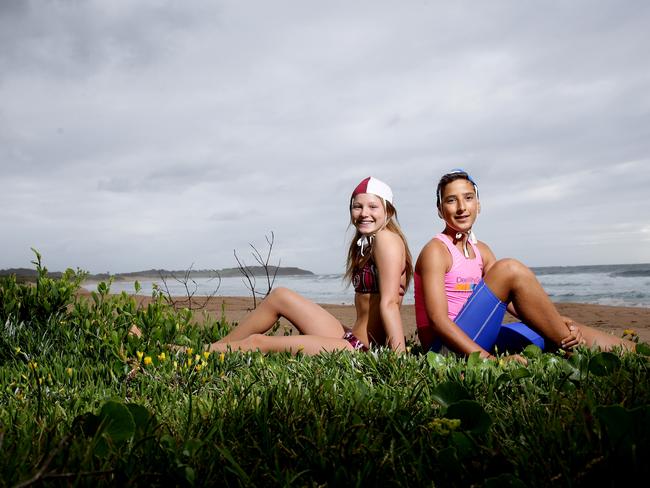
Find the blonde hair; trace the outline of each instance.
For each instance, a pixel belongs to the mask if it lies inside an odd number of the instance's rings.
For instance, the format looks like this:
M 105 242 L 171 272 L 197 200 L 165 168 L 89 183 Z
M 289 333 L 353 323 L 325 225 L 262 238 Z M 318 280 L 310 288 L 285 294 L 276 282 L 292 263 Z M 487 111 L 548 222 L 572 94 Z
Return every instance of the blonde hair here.
M 411 280 L 413 275 L 413 264 L 407 241 L 399 225 L 397 218 L 397 212 L 394 206 L 389 202 L 380 197 L 383 203 L 386 213 L 386 218 L 387 222 L 384 228 L 398 235 L 401 239 L 404 245 L 405 253 L 405 270 L 406 280 L 405 289 L 408 289 Z M 346 270 L 344 275 L 344 279 L 347 283 L 351 283 L 354 272 L 364 267 L 373 258 L 373 244 L 370 245 L 370 252 L 365 252 L 362 257 L 357 241 L 362 235 L 357 229 L 349 247 L 346 263 Z

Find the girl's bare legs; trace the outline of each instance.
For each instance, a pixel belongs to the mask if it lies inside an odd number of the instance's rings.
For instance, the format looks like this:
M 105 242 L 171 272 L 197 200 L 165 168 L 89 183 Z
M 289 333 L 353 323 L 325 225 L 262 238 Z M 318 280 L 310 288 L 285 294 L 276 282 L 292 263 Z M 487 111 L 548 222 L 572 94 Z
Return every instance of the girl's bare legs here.
M 347 350 L 353 349 L 349 342 L 342 338 L 343 334 L 338 338 L 312 335 L 288 336 L 269 336 L 262 334 L 254 334 L 240 340 L 227 342 L 218 342 L 214 343 L 209 346 L 209 351 L 217 351 L 226 352 L 230 350 L 272 352 L 291 352 L 293 355 L 300 352 L 309 355 L 314 355 L 324 351 Z
M 587 345 L 591 347 L 599 346 L 603 351 L 608 351 L 618 346 L 630 351 L 635 351 L 636 344 L 634 342 L 620 338 L 599 330 L 580 323 L 576 323 L 580 329 Z
M 566 338 L 570 332 L 566 323 L 553 304 L 532 271 L 520 262 L 513 259 L 504 259 L 496 262 L 483 279 L 489 289 L 504 303 L 512 302 L 521 319 L 546 338 L 562 348 L 562 340 Z M 617 338 L 606 333 L 576 322 L 588 347 L 598 346 L 604 350 L 610 350 L 617 345 L 629 350 L 634 350 L 636 344 L 621 338 Z
M 350 344 L 342 338 L 345 332 L 344 328 L 338 320 L 323 308 L 289 289 L 280 287 L 274 289 L 261 303 L 256 309 L 246 316 L 242 322 L 226 336 L 210 346 L 210 350 L 226 351 L 229 347 L 234 350 L 259 350 L 263 352 L 274 351 L 291 351 L 295 353 L 300 350 L 308 354 L 315 354 L 324 350 L 351 349 Z M 273 337 L 262 335 L 270 329 L 280 317 L 285 317 L 304 335 L 300 336 L 277 336 Z

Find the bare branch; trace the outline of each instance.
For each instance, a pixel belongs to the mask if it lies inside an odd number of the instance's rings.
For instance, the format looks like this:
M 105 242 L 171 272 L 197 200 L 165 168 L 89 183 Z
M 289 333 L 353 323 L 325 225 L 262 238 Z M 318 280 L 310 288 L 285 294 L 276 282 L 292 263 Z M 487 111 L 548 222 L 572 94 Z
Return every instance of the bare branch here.
M 251 291 L 253 299 L 253 307 L 255 310 L 257 302 L 255 288 L 256 280 L 253 273 L 251 272 L 249 267 L 242 262 L 237 255 L 236 250 L 233 250 L 234 256 L 238 264 L 238 269 L 243 276 L 242 280 L 247 288 Z
M 257 303 L 257 295 L 265 297 L 272 291 L 280 265 L 280 260 L 277 266 L 273 266 L 269 264 L 271 257 L 274 244 L 274 232 L 271 231 L 270 236 L 264 235 L 268 246 L 265 257 L 252 243 L 248 243 L 251 249 L 251 254 L 255 260 L 262 268 L 266 277 L 267 289 L 265 293 L 256 291 L 256 280 L 254 271 L 240 259 L 234 250 L 235 259 L 237 260 L 239 270 L 243 276 L 242 280 L 252 294 L 255 308 Z
M 178 277 L 172 272 L 170 276 L 177 282 L 182 285 L 185 291 L 185 296 L 181 300 L 171 295 L 167 281 L 167 277 L 160 273 L 160 277 L 163 283 L 165 291 L 165 300 L 176 309 L 184 307 L 193 310 L 199 310 L 203 309 L 207 306 L 211 299 L 215 297 L 221 284 L 221 277 L 217 270 L 211 270 L 212 275 L 208 281 L 211 281 L 216 278 L 219 280 L 217 285 L 201 304 L 197 304 L 194 298 L 198 290 L 199 285 L 192 276 L 192 272 L 194 264 L 193 262 L 184 272 L 182 277 Z

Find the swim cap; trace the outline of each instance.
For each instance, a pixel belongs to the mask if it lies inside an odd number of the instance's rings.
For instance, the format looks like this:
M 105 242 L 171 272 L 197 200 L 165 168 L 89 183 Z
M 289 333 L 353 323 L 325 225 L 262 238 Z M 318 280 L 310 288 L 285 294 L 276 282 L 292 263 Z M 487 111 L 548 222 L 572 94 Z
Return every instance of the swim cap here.
M 358 194 L 367 193 L 373 194 L 382 198 L 386 201 L 392 204 L 393 196 L 391 188 L 385 182 L 373 177 L 367 177 L 359 183 L 352 193 L 351 200 Z
M 437 197 L 436 206 L 440 208 L 442 197 L 441 193 L 442 191 L 441 184 L 445 178 L 454 175 L 458 175 L 467 179 L 473 185 L 477 198 L 479 197 L 479 192 L 478 187 L 476 183 L 468 173 L 464 170 L 460 168 L 455 168 L 450 171 L 441 177 L 440 181 L 437 188 L 436 197 Z

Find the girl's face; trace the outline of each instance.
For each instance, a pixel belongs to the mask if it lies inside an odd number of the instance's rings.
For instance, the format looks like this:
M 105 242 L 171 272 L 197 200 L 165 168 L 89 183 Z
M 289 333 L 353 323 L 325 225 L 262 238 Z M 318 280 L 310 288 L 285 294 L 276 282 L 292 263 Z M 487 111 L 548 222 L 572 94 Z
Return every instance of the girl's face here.
M 442 193 L 441 204 L 441 211 L 442 217 L 448 226 L 457 231 L 466 232 L 471 229 L 480 211 L 480 205 L 473 184 L 467 180 L 463 179 L 457 179 L 446 185 Z
M 366 193 L 355 195 L 352 202 L 351 209 L 351 219 L 353 224 L 362 235 L 370 235 L 375 233 L 381 229 L 386 223 L 386 212 L 382 201 L 377 195 Z

